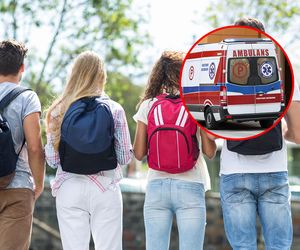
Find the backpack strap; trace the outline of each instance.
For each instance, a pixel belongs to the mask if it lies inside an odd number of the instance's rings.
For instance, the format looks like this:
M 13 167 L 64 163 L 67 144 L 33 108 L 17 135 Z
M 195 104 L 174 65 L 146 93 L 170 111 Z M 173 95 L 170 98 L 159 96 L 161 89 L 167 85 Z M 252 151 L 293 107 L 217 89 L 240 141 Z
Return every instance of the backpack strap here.
M 153 100 L 155 98 L 158 100 L 154 102 L 148 113 L 148 118 L 150 114 L 156 107 L 157 106 L 162 102 L 166 100 L 171 102 L 174 103 L 182 102 L 181 97 L 180 99 L 180 95 L 173 95 L 165 93 L 161 94 L 151 99 Z
M 26 141 L 25 136 L 24 137 L 21 148 L 20 149 L 17 155 L 18 155 L 18 158 L 24 146 Z
M 174 95 L 170 94 L 166 96 L 165 97 L 165 98 L 175 100 L 180 98 L 180 95 Z
M 168 95 L 165 93 L 161 94 L 160 94 L 153 98 L 155 98 L 159 100 L 166 99 L 164 98 Z
M 18 96 L 22 93 L 26 91 L 32 90 L 31 89 L 18 86 L 8 93 L 0 102 L 0 113 L 3 113 L 4 109 Z

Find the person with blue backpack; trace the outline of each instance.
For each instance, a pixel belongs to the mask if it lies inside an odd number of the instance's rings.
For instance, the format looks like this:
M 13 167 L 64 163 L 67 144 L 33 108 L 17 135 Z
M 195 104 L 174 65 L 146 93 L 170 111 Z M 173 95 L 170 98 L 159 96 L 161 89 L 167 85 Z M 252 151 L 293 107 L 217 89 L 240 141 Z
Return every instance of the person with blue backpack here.
M 179 87 L 180 71 L 185 54 L 180 52 L 165 51 L 161 56 L 152 69 L 144 95 L 139 104 L 139 108 L 133 119 L 137 122 L 136 134 L 134 144 L 134 154 L 137 159 L 142 160 L 146 154 L 149 168 L 147 179 L 148 183 L 146 191 L 144 207 L 144 216 L 147 250 L 169 250 L 171 228 L 174 214 L 176 215 L 179 237 L 179 250 L 194 250 L 203 249 L 204 236 L 206 220 L 205 191 L 210 188 L 210 180 L 203 154 L 210 158 L 214 157 L 216 150 L 216 144 L 207 138 L 206 133 L 198 129 L 196 124 L 188 114 L 179 95 Z
M 67 250 L 77 250 L 89 249 L 90 234 L 92 234 L 96 250 L 122 250 L 122 198 L 120 188 L 118 183 L 122 177 L 121 165 L 129 164 L 133 155 L 129 131 L 124 110 L 121 105 L 109 98 L 104 91 L 104 87 L 106 80 L 106 73 L 103 62 L 96 53 L 89 51 L 80 54 L 76 59 L 72 68 L 71 74 L 62 95 L 56 99 L 47 112 L 46 121 L 47 143 L 45 147 L 46 159 L 50 166 L 57 169 L 56 176 L 52 184 L 52 193 L 56 198 L 57 215 L 63 248 Z

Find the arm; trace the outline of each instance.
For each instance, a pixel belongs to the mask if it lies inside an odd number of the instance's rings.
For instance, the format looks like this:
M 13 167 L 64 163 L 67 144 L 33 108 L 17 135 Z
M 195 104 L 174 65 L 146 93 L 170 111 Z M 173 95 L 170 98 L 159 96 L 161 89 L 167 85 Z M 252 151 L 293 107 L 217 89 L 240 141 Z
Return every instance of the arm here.
M 118 163 L 121 165 L 125 165 L 129 163 L 132 159 L 133 155 L 132 148 L 131 140 L 129 131 L 125 114 L 124 110 L 120 107 L 116 112 L 114 116 L 115 127 L 114 136 L 115 137 L 114 144 Z
M 45 165 L 45 161 L 42 143 L 41 136 L 40 118 L 40 114 L 36 112 L 29 115 L 24 118 L 23 124 L 25 137 L 27 144 L 29 164 L 31 170 L 35 185 L 35 200 L 39 197 L 42 192 L 44 187 Z
M 284 136 L 285 139 L 295 143 L 300 144 L 300 101 L 292 101 L 290 106 L 286 114 L 285 118 L 287 126 L 287 130 L 285 131 Z
M 137 125 L 135 137 L 133 148 L 136 159 L 141 161 L 146 154 L 147 154 L 147 125 L 144 123 L 138 120 Z
M 210 159 L 214 158 L 214 157 L 216 153 L 217 147 L 215 141 L 216 138 L 215 137 L 208 134 L 203 130 L 201 128 L 200 132 L 202 145 L 202 152 Z
M 59 153 L 55 150 L 53 145 L 54 143 L 54 137 L 51 133 L 47 133 L 47 142 L 45 146 L 45 157 L 48 165 L 52 168 L 57 168 L 59 165 L 60 167 L 60 162 Z

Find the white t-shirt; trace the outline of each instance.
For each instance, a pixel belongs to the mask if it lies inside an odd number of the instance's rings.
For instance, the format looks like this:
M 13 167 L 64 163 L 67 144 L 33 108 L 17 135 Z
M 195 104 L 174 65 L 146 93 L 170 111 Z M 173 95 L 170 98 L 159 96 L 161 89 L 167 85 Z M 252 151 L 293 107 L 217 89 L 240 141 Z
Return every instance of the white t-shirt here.
M 262 155 L 242 155 L 228 150 L 226 141 L 224 141 L 221 153 L 220 165 L 220 175 L 222 174 L 247 173 L 263 173 L 274 172 L 287 171 L 287 146 L 284 139 L 283 141 L 283 145 L 281 150 L 275 151 L 271 153 Z M 293 96 L 292 101 L 300 101 L 300 92 L 298 84 L 295 84 L 294 88 L 294 92 Z
M 19 95 L 16 99 L 12 101 L 8 107 L 4 110 L 3 115 L 7 120 L 10 126 L 15 147 L 15 151 L 20 153 L 16 166 L 16 172 L 14 177 L 12 181 L 7 188 L 27 188 L 33 190 L 33 181 L 31 172 L 29 164 L 27 146 L 26 142 L 22 148 L 24 137 L 24 133 L 23 124 L 24 118 L 33 113 L 41 113 L 41 105 L 37 94 L 32 91 L 26 91 Z M 0 100 L 19 85 L 9 82 L 4 82 L 0 84 Z
M 205 190 L 211 189 L 210 179 L 206 163 L 204 159 L 203 154 L 201 148 L 201 140 L 199 127 L 197 133 L 197 138 L 199 142 L 199 146 L 200 152 L 198 159 L 195 166 L 190 170 L 183 173 L 175 174 L 171 174 L 166 172 L 154 170 L 149 168 L 147 178 L 148 182 L 154 179 L 169 178 L 201 183 L 204 185 Z M 148 99 L 142 102 L 137 113 L 132 117 L 136 122 L 140 121 L 147 125 L 148 123 L 148 114 L 152 106 L 158 99 L 154 98 L 155 99 Z

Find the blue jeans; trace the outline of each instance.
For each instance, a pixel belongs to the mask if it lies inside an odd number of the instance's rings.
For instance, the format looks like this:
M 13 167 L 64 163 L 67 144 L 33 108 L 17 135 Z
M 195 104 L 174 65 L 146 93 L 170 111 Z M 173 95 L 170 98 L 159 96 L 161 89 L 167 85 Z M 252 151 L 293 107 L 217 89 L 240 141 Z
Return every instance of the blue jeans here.
M 229 241 L 234 250 L 257 250 L 256 216 L 258 214 L 262 227 L 265 244 L 267 250 L 285 250 L 290 249 L 292 242 L 292 225 L 290 201 L 290 194 L 288 182 L 288 176 L 287 172 L 276 172 L 272 173 L 246 174 L 238 174 L 222 175 L 220 179 L 220 189 L 224 223 L 226 234 Z
M 169 246 L 173 215 L 176 215 L 179 237 L 179 250 L 196 250 L 203 249 L 203 245 L 206 220 L 205 195 L 203 184 L 172 179 L 157 179 L 148 183 L 145 200 L 144 209 L 144 217 L 146 236 L 146 250 L 165 250 L 169 249 Z

